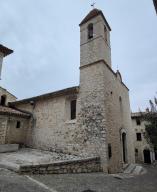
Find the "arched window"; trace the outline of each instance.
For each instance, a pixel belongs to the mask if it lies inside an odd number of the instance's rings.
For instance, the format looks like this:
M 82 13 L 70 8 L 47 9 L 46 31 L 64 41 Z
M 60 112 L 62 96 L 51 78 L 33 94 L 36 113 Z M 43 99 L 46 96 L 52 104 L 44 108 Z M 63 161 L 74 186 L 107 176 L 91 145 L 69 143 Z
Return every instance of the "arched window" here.
M 88 39 L 94 38 L 93 37 L 93 24 L 92 23 L 88 25 Z
M 3 106 L 7 105 L 6 104 L 6 96 L 4 95 L 1 96 L 1 100 L 0 104 Z

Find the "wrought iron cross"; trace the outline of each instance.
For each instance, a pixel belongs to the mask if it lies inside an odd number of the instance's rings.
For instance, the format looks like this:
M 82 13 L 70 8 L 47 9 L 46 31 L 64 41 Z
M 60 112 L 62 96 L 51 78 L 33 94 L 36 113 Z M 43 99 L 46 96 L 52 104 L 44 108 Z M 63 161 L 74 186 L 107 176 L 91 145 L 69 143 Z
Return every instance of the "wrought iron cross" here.
M 94 10 L 95 7 L 95 3 L 96 4 L 94 1 L 92 5 L 91 3 L 91 8 L 92 6 Z

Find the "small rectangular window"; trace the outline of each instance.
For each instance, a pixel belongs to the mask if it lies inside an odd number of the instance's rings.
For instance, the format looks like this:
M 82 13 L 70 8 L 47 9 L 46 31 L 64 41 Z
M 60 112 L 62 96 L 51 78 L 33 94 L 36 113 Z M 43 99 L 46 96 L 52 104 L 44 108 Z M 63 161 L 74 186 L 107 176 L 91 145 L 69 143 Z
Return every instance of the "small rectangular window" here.
M 135 153 L 138 153 L 138 149 L 136 147 L 135 149 Z
M 136 119 L 136 123 L 139 127 L 141 124 L 141 123 L 140 119 Z
M 93 24 L 92 23 L 88 25 L 88 39 L 94 38 L 93 37 Z
M 107 42 L 107 30 L 105 25 L 104 28 L 104 32 L 105 36 L 104 34 L 106 42 Z
M 142 134 L 140 133 L 136 133 L 137 141 L 142 141 Z
M 17 120 L 16 127 L 18 130 L 21 126 L 21 122 L 19 121 L 18 122 Z
M 71 103 L 71 120 L 76 119 L 76 100 L 72 100 Z
M 111 159 L 112 155 L 112 149 L 111 144 L 108 144 L 108 158 Z

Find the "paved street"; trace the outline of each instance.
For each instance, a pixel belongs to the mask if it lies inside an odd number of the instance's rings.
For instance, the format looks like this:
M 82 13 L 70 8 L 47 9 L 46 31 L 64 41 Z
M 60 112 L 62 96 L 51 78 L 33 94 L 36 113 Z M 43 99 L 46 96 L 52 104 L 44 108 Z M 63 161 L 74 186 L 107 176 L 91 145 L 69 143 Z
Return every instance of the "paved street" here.
M 147 167 L 147 173 L 143 175 L 131 177 L 131 176 L 122 178 L 124 179 L 116 178 L 112 175 L 106 175 L 102 173 L 86 174 L 79 174 L 57 175 L 38 175 L 31 177 L 19 176 L 14 173 L 4 170 L 0 170 L 0 192 L 36 192 L 34 191 L 43 192 L 82 192 L 85 190 L 92 190 L 96 192 L 153 192 L 157 192 L 157 168 L 151 167 Z
M 6 170 L 0 169 L 0 192 L 48 192 L 48 190 L 46 190 L 42 187 L 41 187 L 35 183 L 31 181 L 24 176 L 20 176 L 16 174 Z

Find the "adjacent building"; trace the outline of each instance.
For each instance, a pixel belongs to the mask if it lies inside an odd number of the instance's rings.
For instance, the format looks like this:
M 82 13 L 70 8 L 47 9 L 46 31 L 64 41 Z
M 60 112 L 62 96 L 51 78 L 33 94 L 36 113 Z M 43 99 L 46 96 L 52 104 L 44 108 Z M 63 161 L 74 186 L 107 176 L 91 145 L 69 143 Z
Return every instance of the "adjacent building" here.
M 138 113 L 132 113 L 132 126 L 135 132 L 134 142 L 135 150 L 135 157 L 136 163 L 146 163 L 150 164 L 151 163 L 155 160 L 157 160 L 157 153 L 156 155 L 152 146 L 149 142 L 146 136 L 146 133 L 145 126 L 147 122 L 143 120 L 142 115 L 139 111 Z

